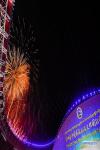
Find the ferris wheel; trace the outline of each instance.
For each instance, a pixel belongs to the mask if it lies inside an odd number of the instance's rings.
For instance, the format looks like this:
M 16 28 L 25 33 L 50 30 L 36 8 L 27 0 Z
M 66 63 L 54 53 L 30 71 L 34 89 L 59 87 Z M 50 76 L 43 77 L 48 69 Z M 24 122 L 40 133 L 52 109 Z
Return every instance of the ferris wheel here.
M 8 136 L 6 136 L 8 129 L 8 128 L 5 115 L 4 111 L 5 105 L 5 99 L 3 93 L 3 83 L 5 76 L 5 70 L 6 60 L 7 54 L 8 42 L 9 38 L 10 24 L 11 18 L 9 17 L 11 17 L 14 4 L 14 0 L 0 0 L 0 128 L 2 132 L 4 137 L 6 138 Z

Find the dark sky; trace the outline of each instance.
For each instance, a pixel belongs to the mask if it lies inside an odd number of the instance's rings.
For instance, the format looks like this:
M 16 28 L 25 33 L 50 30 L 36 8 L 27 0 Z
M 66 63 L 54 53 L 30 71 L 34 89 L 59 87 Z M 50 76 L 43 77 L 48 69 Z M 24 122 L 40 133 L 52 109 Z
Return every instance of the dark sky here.
M 55 1 L 51 0 L 49 1 L 45 1 L 31 0 L 27 1 L 21 0 L 16 0 L 15 15 L 23 16 L 23 17 L 27 18 L 34 27 L 34 28 L 37 33 L 38 47 L 40 51 L 40 79 L 41 103 L 48 103 L 48 108 L 47 108 L 49 116 L 50 122 L 49 121 L 50 126 L 49 129 L 53 126 L 52 132 L 50 129 L 50 133 L 55 134 L 64 114 L 66 109 L 73 99 L 78 96 L 83 92 L 96 87 L 100 85 L 100 73 L 99 69 L 100 65 L 99 45 L 99 35 L 97 19 L 98 17 L 98 11 L 97 6 L 93 3 L 86 3 L 88 2 L 81 3 L 78 1 L 73 2 L 73 1 L 68 2 L 64 4 L 63 2 Z M 53 115 L 53 120 L 52 118 Z
M 34 27 L 34 29 L 37 34 L 38 47 L 40 51 L 40 79 L 41 103 L 47 104 L 46 111 L 44 111 L 45 118 L 49 116 L 49 121 L 48 132 L 50 136 L 55 136 L 60 123 L 64 115 L 66 110 L 71 103 L 71 102 L 75 97 L 80 96 L 81 93 L 90 89 L 100 86 L 100 58 L 99 51 L 100 47 L 99 40 L 99 27 L 98 23 L 99 13 L 96 4 L 92 3 L 86 3 L 88 2 L 81 3 L 78 1 L 71 1 L 64 4 L 63 1 L 57 1 L 51 0 L 49 1 L 29 0 L 28 1 L 22 0 L 16 0 L 14 14 L 14 20 L 18 15 L 27 19 Z M 48 114 L 45 112 L 48 110 Z
M 38 34 L 38 42 L 39 42 L 38 46 L 40 50 L 41 70 L 41 77 L 46 81 L 43 81 L 51 92 L 61 94 L 57 91 L 65 92 L 67 97 L 67 93 L 69 91 L 73 93 L 77 92 L 81 92 L 82 89 L 87 88 L 93 86 L 99 85 L 98 81 L 99 77 L 99 71 L 97 71 L 99 66 L 99 36 L 98 25 L 97 21 L 98 13 L 95 4 L 90 4 L 86 3 L 80 4 L 78 1 L 76 2 L 71 1 L 64 4 L 60 2 L 51 0 L 46 2 L 39 2 L 38 0 L 34 0 L 24 1 L 17 0 L 15 10 L 14 15 L 22 16 L 28 19 L 31 24 L 33 24 L 35 30 Z

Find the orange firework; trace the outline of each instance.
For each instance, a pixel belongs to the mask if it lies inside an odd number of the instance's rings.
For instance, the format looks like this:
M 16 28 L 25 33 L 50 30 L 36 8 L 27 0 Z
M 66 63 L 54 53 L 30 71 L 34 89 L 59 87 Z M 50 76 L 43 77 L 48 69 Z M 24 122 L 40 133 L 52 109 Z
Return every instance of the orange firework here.
M 24 93 L 26 93 L 28 91 L 29 87 L 29 73 L 30 67 L 28 63 L 27 62 L 26 58 L 25 58 L 23 53 L 22 55 L 19 51 L 19 49 L 14 48 L 12 52 L 11 50 L 8 55 L 6 67 L 6 71 L 5 86 L 5 92 L 7 95 L 7 97 L 12 97 L 12 99 L 19 98 L 19 97 L 24 95 Z
M 30 66 L 27 62 L 27 60 L 24 55 L 25 54 L 20 54 L 22 53 L 18 50 L 20 49 L 13 48 L 13 50 L 11 51 L 9 51 L 7 59 L 6 68 L 6 73 L 4 85 L 4 90 L 6 102 L 6 111 L 7 119 L 8 123 L 12 124 L 12 129 L 13 127 L 14 131 L 15 129 L 17 134 L 21 134 L 18 136 L 22 136 L 24 133 L 24 126 L 25 120 L 23 124 L 22 125 L 23 117 L 25 118 L 26 109 L 27 105 L 27 96 L 29 89 L 29 80 L 30 80 L 29 76 L 30 70 Z

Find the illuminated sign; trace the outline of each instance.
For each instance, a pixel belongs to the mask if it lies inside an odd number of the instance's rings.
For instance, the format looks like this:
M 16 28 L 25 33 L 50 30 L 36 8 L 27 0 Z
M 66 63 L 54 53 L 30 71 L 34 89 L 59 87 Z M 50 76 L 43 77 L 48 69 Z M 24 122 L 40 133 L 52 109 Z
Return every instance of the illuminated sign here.
M 78 101 L 73 105 L 75 107 L 70 109 L 73 111 L 70 111 L 69 115 L 66 116 L 62 125 L 58 133 L 58 135 L 55 142 L 53 150 L 99 150 L 100 148 L 100 96 L 99 91 L 95 91 L 93 95 L 93 93 L 88 94 L 86 98 L 83 97 L 83 99 L 78 105 Z M 74 105 L 76 104 L 77 102 L 77 105 Z

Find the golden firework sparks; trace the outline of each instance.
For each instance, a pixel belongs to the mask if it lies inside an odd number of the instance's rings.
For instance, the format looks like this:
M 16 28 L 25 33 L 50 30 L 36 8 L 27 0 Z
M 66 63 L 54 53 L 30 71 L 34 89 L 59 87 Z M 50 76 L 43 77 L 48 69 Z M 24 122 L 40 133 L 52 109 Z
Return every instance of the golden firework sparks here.
M 30 67 L 28 63 L 27 64 L 27 60 L 24 56 L 24 54 L 20 54 L 19 49 L 16 50 L 14 47 L 13 51 L 9 51 L 8 58 L 7 56 L 6 71 L 6 75 L 4 85 L 5 94 L 7 94 L 7 97 L 11 96 L 13 100 L 14 99 L 17 97 L 19 98 L 19 97 L 24 95 L 24 92 L 28 91 L 29 85 L 29 75 Z
M 6 101 L 6 108 L 7 118 L 8 122 L 12 122 L 12 124 L 14 128 L 18 127 L 18 124 L 20 124 L 20 121 L 23 116 L 23 114 L 25 111 L 26 106 L 26 102 L 27 98 L 23 98 L 28 95 L 27 94 L 29 89 L 29 80 L 30 80 L 29 76 L 30 70 L 30 66 L 27 62 L 27 60 L 24 55 L 24 54 L 19 51 L 19 49 L 13 48 L 13 50 L 11 51 L 9 51 L 7 59 L 6 68 L 6 72 L 4 84 L 4 90 Z M 19 130 L 20 132 L 20 129 L 22 130 L 21 127 L 20 126 Z

